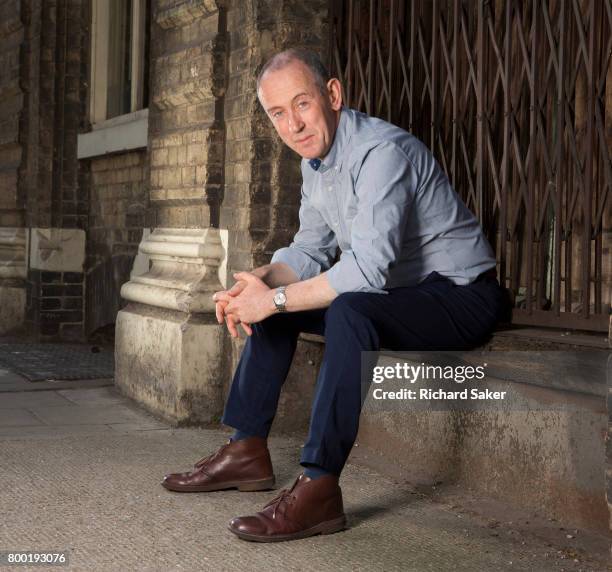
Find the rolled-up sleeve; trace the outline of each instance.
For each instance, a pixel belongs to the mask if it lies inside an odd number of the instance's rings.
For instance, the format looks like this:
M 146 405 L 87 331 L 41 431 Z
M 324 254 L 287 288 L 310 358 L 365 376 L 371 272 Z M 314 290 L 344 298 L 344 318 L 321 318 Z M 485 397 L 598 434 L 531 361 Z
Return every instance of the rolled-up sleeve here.
M 418 185 L 418 177 L 415 167 L 402 150 L 394 144 L 385 142 L 373 148 L 366 156 L 360 167 L 355 184 L 355 190 L 358 200 L 358 210 L 352 222 L 351 233 L 351 250 L 344 250 L 339 260 L 326 274 L 332 288 L 339 294 L 346 292 L 366 292 L 386 294 L 385 288 L 389 275 L 389 271 L 398 259 L 402 246 L 402 239 L 408 215 L 416 194 Z
M 310 202 L 302 187 L 301 203 L 299 214 L 300 227 L 291 244 L 274 252 L 271 263 L 279 262 L 287 264 L 295 273 L 300 281 L 311 278 L 330 268 L 335 257 L 337 249 L 337 241 L 335 235 L 326 223 L 317 209 Z

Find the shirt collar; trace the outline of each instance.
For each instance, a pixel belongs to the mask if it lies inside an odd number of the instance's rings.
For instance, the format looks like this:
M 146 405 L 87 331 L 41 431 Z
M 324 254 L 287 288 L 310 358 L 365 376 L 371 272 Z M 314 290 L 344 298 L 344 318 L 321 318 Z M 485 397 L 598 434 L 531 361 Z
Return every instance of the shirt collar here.
M 342 162 L 343 150 L 348 139 L 348 129 L 349 119 L 347 110 L 343 107 L 341 111 L 339 122 L 334 135 L 334 139 L 328 153 L 322 160 L 314 159 L 308 161 L 310 167 L 319 172 L 324 173 L 331 169 L 335 168 L 339 170 Z

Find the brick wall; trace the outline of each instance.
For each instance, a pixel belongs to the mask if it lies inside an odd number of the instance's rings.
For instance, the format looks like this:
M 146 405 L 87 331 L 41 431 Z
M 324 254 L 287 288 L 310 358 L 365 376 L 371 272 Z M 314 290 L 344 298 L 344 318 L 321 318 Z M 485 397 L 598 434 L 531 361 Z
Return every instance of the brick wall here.
M 159 0 L 153 3 L 151 38 L 151 100 L 149 119 L 149 135 L 151 154 L 150 195 L 154 226 L 185 228 L 218 226 L 218 215 L 223 183 L 223 164 L 225 132 L 223 121 L 223 97 L 225 86 L 226 49 L 225 40 L 225 9 L 212 0 L 195 0 L 189 1 Z
M 80 192 L 79 177 L 81 176 L 77 159 L 77 136 L 85 121 L 87 79 L 86 75 L 89 21 L 89 1 L 83 0 L 49 2 L 24 2 L 24 20 L 27 21 L 25 42 L 22 48 L 21 81 L 27 88 L 27 97 L 21 125 L 21 135 L 27 146 L 20 180 L 27 209 L 26 223 L 28 227 L 51 228 L 87 228 L 87 195 Z
M 23 202 L 19 192 L 18 175 L 23 155 L 23 145 L 20 137 L 19 120 L 24 108 L 24 93 L 20 83 L 21 75 L 20 63 L 25 33 L 25 29 L 22 23 L 22 0 L 4 1 L 0 6 L 0 100 L 2 104 L 0 108 L 0 226 L 11 227 L 23 227 Z
M 0 226 L 9 227 L 86 229 L 88 201 L 80 191 L 79 181 L 82 175 L 76 158 L 77 134 L 84 116 L 86 85 L 83 66 L 88 42 L 89 1 L 85 0 L 63 1 L 11 0 L 0 3 L 0 161 Z M 74 338 L 75 324 L 82 323 L 82 293 L 64 302 L 62 295 L 56 301 L 47 301 L 42 291 L 46 279 L 55 286 L 65 273 L 53 276 L 47 275 L 43 267 L 29 271 L 25 286 L 27 291 L 25 315 L 26 325 L 32 332 L 46 336 L 65 332 Z M 74 273 L 68 273 L 70 281 L 76 278 Z
M 90 333 L 101 327 L 115 322 L 116 315 L 121 306 L 120 291 L 122 284 L 128 281 L 130 272 L 142 235 L 142 229 L 148 226 L 146 216 L 148 201 L 148 188 L 146 182 L 148 163 L 147 153 L 143 150 L 93 159 L 89 163 L 91 174 L 89 182 L 89 225 L 87 241 L 86 272 L 86 334 Z

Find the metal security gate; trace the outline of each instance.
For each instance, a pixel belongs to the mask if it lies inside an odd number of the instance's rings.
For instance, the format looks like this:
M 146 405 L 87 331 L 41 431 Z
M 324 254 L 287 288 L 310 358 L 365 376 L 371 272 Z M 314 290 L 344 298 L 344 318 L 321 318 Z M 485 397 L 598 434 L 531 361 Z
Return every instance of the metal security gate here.
M 330 59 L 332 73 L 343 81 L 345 101 L 351 106 L 403 126 L 429 145 L 467 205 L 476 213 L 496 250 L 500 278 L 515 296 L 514 323 L 604 331 L 608 329 L 612 272 L 612 219 L 609 196 L 612 183 L 612 0 L 489 1 L 485 0 L 330 0 Z

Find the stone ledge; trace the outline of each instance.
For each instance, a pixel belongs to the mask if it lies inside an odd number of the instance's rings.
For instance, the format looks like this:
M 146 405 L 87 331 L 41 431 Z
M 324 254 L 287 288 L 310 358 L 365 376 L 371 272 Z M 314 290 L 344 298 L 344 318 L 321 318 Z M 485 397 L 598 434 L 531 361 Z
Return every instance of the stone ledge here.
M 572 346 L 582 353 L 588 365 L 588 357 L 593 351 L 599 355 L 607 350 L 607 341 L 603 342 L 603 336 L 594 334 L 575 334 L 575 339 L 568 335 L 562 336 L 563 342 L 555 339 L 566 331 L 546 331 L 543 336 L 536 336 L 539 331 L 529 327 L 527 331 L 517 330 L 501 330 L 495 333 L 487 344 L 464 354 L 466 362 L 472 362 L 477 355 L 486 355 L 487 362 L 495 367 L 495 378 L 539 387 L 574 392 L 601 397 L 606 395 L 606 380 L 605 375 L 600 378 L 589 376 L 587 370 L 581 375 L 568 376 L 568 368 L 576 365 L 570 358 L 560 363 L 546 355 L 549 351 L 567 351 Z M 536 369 L 533 364 L 504 360 L 503 356 L 506 351 L 520 351 L 541 352 L 543 363 Z M 305 341 L 317 344 L 325 344 L 324 336 L 303 333 L 299 337 Z M 381 354 L 389 351 L 383 348 Z M 587 345 L 590 337 L 592 343 Z

